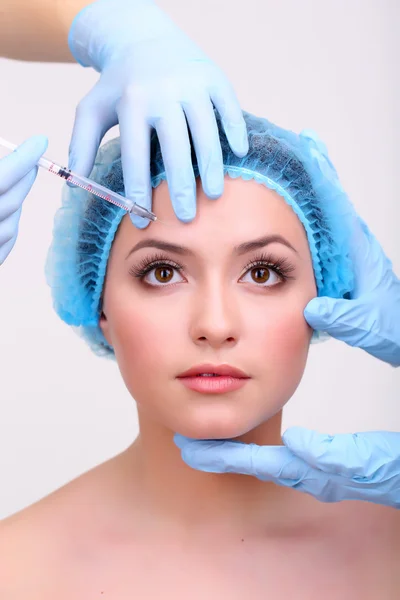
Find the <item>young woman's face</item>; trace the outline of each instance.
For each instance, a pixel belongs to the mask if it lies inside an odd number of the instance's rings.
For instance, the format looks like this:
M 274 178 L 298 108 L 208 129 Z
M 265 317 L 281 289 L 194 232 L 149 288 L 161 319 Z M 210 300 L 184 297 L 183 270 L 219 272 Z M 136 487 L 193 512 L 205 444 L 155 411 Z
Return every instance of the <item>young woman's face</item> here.
M 141 231 L 132 225 L 128 215 L 123 219 L 112 247 L 105 284 L 101 328 L 108 342 L 113 346 L 122 376 L 140 411 L 173 431 L 192 438 L 234 438 L 250 431 L 277 413 L 294 393 L 302 377 L 312 333 L 303 316 L 305 305 L 317 294 L 309 248 L 303 227 L 292 210 L 279 195 L 254 181 L 234 180 L 226 177 L 224 195 L 217 200 L 209 200 L 197 184 L 197 216 L 191 224 L 184 224 L 175 217 L 165 181 L 154 190 L 153 209 L 159 218 L 168 222 L 169 226 L 156 222 Z M 217 382 L 203 376 L 200 380 L 178 378 L 184 371 L 205 364 L 204 373 L 211 373 L 214 366 L 229 365 L 242 371 L 249 377 L 223 393 L 216 393 Z

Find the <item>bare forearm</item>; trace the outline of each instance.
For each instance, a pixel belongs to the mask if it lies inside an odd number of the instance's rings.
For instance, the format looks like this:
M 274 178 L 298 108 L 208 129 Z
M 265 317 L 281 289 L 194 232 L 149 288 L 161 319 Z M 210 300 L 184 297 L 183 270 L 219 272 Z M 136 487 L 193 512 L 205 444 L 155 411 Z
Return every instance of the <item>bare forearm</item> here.
M 73 20 L 80 10 L 94 1 L 92 0 L 0 0 L 0 56 L 21 60 L 32 61 L 57 62 L 73 62 L 73 57 L 68 46 L 68 33 Z

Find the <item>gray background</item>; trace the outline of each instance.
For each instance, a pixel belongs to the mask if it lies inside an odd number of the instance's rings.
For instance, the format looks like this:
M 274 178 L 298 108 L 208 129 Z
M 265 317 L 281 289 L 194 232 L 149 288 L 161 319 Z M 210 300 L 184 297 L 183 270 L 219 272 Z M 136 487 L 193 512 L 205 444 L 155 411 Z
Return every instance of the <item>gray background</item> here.
M 159 4 L 222 67 L 234 85 L 243 108 L 295 131 L 313 127 L 326 143 L 344 185 L 356 207 L 392 259 L 396 272 L 400 273 L 398 170 L 399 106 L 399 5 L 397 0 L 338 0 L 310 1 L 204 0 L 200 3 L 183 0 L 159 0 Z M 53 313 L 50 292 L 45 282 L 43 267 L 50 240 L 54 213 L 60 202 L 62 181 L 42 171 L 23 209 L 18 243 L 1 269 L 0 294 L 1 333 L 0 338 L 1 399 L 0 406 L 0 518 L 4 518 L 39 499 L 85 471 L 125 449 L 137 434 L 136 405 L 125 389 L 116 364 L 94 357 L 84 343 Z M 284 412 L 284 428 L 295 423 L 329 433 L 383 429 L 400 431 L 400 372 L 360 351 L 332 340 L 312 347 L 306 373 L 300 387 Z M 0 135 L 16 143 L 37 132 L 50 136 L 48 156 L 66 165 L 75 106 L 99 77 L 94 71 L 75 65 L 32 64 L 2 60 L 0 67 L 2 85 Z M 106 138 L 118 134 L 115 129 Z

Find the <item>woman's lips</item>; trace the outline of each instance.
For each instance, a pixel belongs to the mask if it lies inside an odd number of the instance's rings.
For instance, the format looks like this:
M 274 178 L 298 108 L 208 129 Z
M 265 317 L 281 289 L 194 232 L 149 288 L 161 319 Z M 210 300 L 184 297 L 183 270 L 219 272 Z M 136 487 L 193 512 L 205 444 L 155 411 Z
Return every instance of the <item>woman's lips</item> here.
M 251 378 L 241 370 L 229 365 L 216 365 L 204 364 L 192 368 L 184 372 L 177 377 L 186 387 L 194 391 L 205 394 L 220 394 L 238 390 Z
M 217 376 L 213 377 L 197 376 L 193 376 L 191 377 L 179 377 L 178 379 L 189 389 L 205 394 L 220 394 L 237 390 L 244 386 L 249 379 L 250 378 L 236 378 L 228 376 Z

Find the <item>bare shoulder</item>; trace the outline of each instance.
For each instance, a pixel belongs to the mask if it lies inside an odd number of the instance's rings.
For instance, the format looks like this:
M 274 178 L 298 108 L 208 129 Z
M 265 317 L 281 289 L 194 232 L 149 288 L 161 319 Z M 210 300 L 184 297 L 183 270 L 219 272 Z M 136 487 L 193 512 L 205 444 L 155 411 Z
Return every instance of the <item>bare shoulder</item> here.
M 337 520 L 333 520 L 333 527 L 339 531 L 339 537 L 341 541 L 340 547 L 348 554 L 350 560 L 354 560 L 358 556 L 363 562 L 365 572 L 372 575 L 378 568 L 381 590 L 379 598 L 400 598 L 400 571 L 398 567 L 400 559 L 400 510 L 368 502 L 349 501 L 339 503 L 337 514 Z
M 0 597 L 7 597 L 5 591 L 10 595 L 23 586 L 23 580 L 30 581 L 38 566 L 48 554 L 46 547 L 46 531 L 40 529 L 39 524 L 34 518 L 33 511 L 28 508 L 0 522 Z
M 354 525 L 358 526 L 363 523 L 366 530 L 372 533 L 379 529 L 383 533 L 389 534 L 391 538 L 395 533 L 400 534 L 400 511 L 394 508 L 368 502 L 349 501 L 347 503 L 347 517 L 350 521 L 354 521 Z M 397 541 L 400 543 L 400 538 L 396 536 Z
M 380 565 L 380 572 L 382 576 L 380 598 L 400 598 L 400 571 L 398 567 L 400 559 L 400 510 L 367 502 L 353 502 L 357 506 L 352 509 L 349 515 L 349 521 L 353 530 L 352 540 L 357 539 L 357 529 L 359 545 L 370 548 L 372 562 L 370 568 L 373 569 L 373 565 Z
M 0 522 L 0 598 L 40 600 L 47 599 L 46 591 L 65 576 L 65 569 L 81 540 L 93 540 L 99 523 L 106 511 L 100 500 L 105 498 L 103 491 L 109 486 L 108 471 L 111 460 L 85 473 L 31 505 L 5 519 Z
M 45 526 L 42 520 L 38 518 L 41 504 L 39 502 L 31 507 L 26 508 L 0 522 L 0 598 L 21 600 L 25 597 L 39 600 L 39 594 L 43 592 L 47 584 L 45 576 L 46 564 L 51 569 L 55 566 L 57 558 L 54 552 L 55 544 L 51 542 L 50 528 Z
M 385 546 L 390 547 L 393 552 L 395 546 L 400 554 L 400 511 L 394 508 L 368 502 L 354 501 L 347 501 L 334 504 L 330 504 L 327 513 L 331 512 L 334 517 L 333 522 L 335 527 L 342 529 L 349 537 L 356 536 L 360 541 L 363 539 L 371 541 L 373 539 L 380 542 Z

